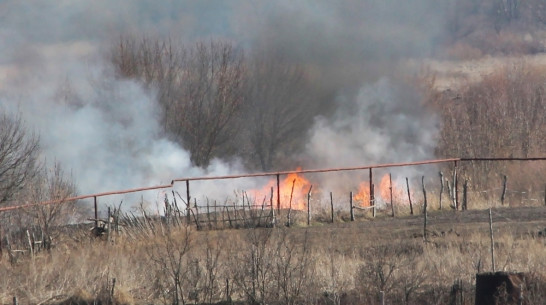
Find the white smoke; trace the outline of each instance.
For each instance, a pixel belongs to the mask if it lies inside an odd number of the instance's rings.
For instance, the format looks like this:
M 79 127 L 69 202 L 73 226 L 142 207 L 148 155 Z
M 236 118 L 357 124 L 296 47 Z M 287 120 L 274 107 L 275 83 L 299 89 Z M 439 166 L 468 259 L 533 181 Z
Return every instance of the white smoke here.
M 373 84 L 364 85 L 354 99 L 339 97 L 336 113 L 330 118 L 318 117 L 314 126 L 311 130 L 308 143 L 306 147 L 306 153 L 312 167 L 355 167 L 389 163 L 399 163 L 434 159 L 434 150 L 439 129 L 438 118 L 422 106 L 420 97 L 411 90 L 388 79 L 384 78 Z M 360 171 L 359 174 L 349 172 L 337 175 L 337 179 L 328 178 L 322 179 L 322 184 L 327 185 L 328 190 L 355 190 L 360 182 L 368 180 L 368 171 Z M 428 167 L 396 168 L 387 170 L 396 172 L 394 179 L 423 175 L 425 170 L 434 170 L 433 165 Z M 385 170 L 375 171 L 384 174 Z

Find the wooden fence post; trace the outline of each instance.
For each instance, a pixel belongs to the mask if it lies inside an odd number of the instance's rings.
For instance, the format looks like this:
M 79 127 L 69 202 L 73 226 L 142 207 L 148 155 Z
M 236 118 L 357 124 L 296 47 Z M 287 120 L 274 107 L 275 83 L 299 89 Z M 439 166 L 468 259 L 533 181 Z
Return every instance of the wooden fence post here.
M 427 199 L 425 185 L 424 180 L 424 176 L 422 176 L 422 184 L 424 200 L 423 210 L 424 218 L 423 234 L 423 238 L 426 243 L 427 239 Z
M 389 185 L 390 199 L 392 214 L 392 215 L 390 216 L 395 217 L 395 212 L 394 208 L 393 195 L 392 178 L 392 176 L 390 172 L 389 175 Z
M 409 181 L 407 177 L 406 178 L 407 191 L 408 197 L 410 208 L 410 215 L 411 215 L 415 214 L 413 212 L 413 207 L 411 199 L 411 194 L 410 192 Z
M 278 174 L 276 175 L 277 189 L 277 209 L 278 213 L 280 213 L 280 209 L 281 205 L 280 200 L 280 175 Z
M 351 190 L 350 195 L 349 201 L 350 209 L 350 220 L 353 221 L 354 221 L 354 217 L 353 202 L 353 193 Z
M 334 211 L 333 196 L 332 192 L 330 192 L 330 197 L 331 201 L 330 199 L 331 207 L 331 223 L 334 223 Z
M 507 177 L 505 174 L 503 177 L 503 189 L 501 197 L 501 205 L 504 205 L 505 198 L 507 185 Z
M 372 206 L 374 205 L 373 190 L 373 177 L 372 168 L 369 168 L 369 180 L 370 198 L 370 206 Z
M 372 204 L 373 202 L 372 209 L 372 217 L 375 218 L 376 216 L 376 212 L 375 195 L 375 186 L 373 183 L 371 186 L 370 196 Z
M 468 190 L 468 181 L 466 178 L 463 187 L 463 197 L 462 210 L 467 210 L 468 202 L 468 194 L 467 196 Z
M 190 191 L 189 180 L 186 180 L 186 206 L 187 220 L 187 224 L 188 226 L 191 222 L 191 214 L 190 216 L 191 204 L 190 199 L 191 199 L 190 195 Z
M 290 227 L 291 223 L 291 213 L 292 201 L 294 188 L 296 179 L 294 179 L 292 185 L 290 197 L 289 204 L 289 208 L 287 218 L 287 226 Z
M 458 210 L 459 208 L 459 180 L 457 177 L 457 161 L 454 162 L 453 171 L 453 202 L 455 206 L 455 210 Z
M 98 213 L 97 198 L 98 197 L 94 196 L 94 213 L 95 223 L 95 227 L 98 227 Z
M 307 195 L 307 226 L 311 225 L 310 224 L 310 193 L 311 189 L 310 189 Z M 312 189 L 312 186 L 311 187 Z
M 444 183 L 443 172 L 440 171 L 439 173 L 440 177 L 440 181 L 441 185 L 440 186 L 439 203 L 439 209 L 442 210 L 442 197 L 444 189 Z
M 491 246 L 490 244 L 491 252 L 491 258 L 492 268 L 492 272 L 495 272 L 495 263 L 494 246 L 493 227 L 492 215 L 492 211 L 490 207 L 489 210 L 489 222 L 490 234 L 490 238 Z

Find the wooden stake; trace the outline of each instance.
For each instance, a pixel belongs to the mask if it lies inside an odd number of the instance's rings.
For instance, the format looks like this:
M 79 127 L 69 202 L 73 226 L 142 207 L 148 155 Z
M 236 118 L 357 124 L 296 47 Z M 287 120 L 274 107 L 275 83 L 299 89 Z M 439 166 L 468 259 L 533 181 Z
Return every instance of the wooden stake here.
M 423 234 L 423 238 L 426 243 L 427 239 L 427 201 L 426 190 L 424 180 L 424 176 L 422 176 L 422 184 L 424 200 L 423 211 L 424 219 Z
M 440 171 L 439 173 L 440 177 L 440 181 L 441 185 L 439 197 L 439 209 L 442 210 L 442 197 L 444 190 L 444 183 L 443 172 Z
M 332 192 L 330 192 L 331 206 L 331 223 L 334 223 L 334 211 L 333 196 Z
M 110 242 L 111 240 L 111 209 L 112 208 L 108 207 L 108 211 L 107 226 L 107 241 Z
M 311 185 L 307 194 L 307 225 L 310 226 L 310 201 L 312 188 L 313 186 Z
M 353 193 L 351 190 L 350 195 L 349 201 L 350 209 L 350 220 L 353 221 L 354 221 L 354 217 L 353 202 Z
M 507 185 L 507 177 L 505 174 L 503 177 L 503 189 L 501 197 L 501 205 L 504 205 L 505 198 Z
M 31 256 L 33 260 L 34 258 L 34 251 L 32 242 L 29 231 L 27 230 L 26 229 L 27 240 L 28 238 L 29 250 L 30 256 Z
M 277 210 L 280 214 L 280 209 L 281 205 L 280 200 L 280 175 L 278 174 L 276 175 L 277 189 Z
M 97 198 L 98 197 L 94 196 L 94 209 L 95 227 L 98 227 L 98 213 Z
M 291 221 L 291 213 L 292 201 L 294 188 L 296 179 L 294 179 L 292 185 L 290 197 L 289 204 L 289 208 L 287 218 L 287 226 L 290 227 Z
M 276 223 L 275 210 L 273 205 L 273 201 L 274 189 L 275 188 L 271 187 L 270 205 L 271 211 L 272 223 L 272 227 L 275 227 Z
M 389 185 L 390 199 L 392 214 L 392 215 L 390 216 L 395 217 L 395 212 L 394 208 L 393 195 L 392 178 L 392 176 L 390 172 L 389 175 Z
M 462 210 L 467 210 L 468 200 L 467 194 L 468 190 L 468 180 L 465 179 L 465 181 L 463 187 L 463 195 Z
M 190 209 L 191 211 L 190 192 L 189 180 L 186 180 L 186 205 L 187 221 L 188 226 L 191 222 Z
M 376 217 L 376 213 L 375 196 L 375 185 L 373 184 L 371 184 L 371 189 L 370 194 L 371 202 L 373 203 L 372 208 L 372 217 L 374 218 Z
M 407 191 L 408 197 L 410 208 L 410 215 L 411 215 L 415 214 L 413 212 L 413 207 L 411 199 L 411 194 L 410 192 L 409 181 L 407 177 L 406 178 Z
M 373 177 L 372 168 L 369 168 L 369 180 L 370 198 L 370 206 L 372 206 L 374 205 L 373 194 Z
M 455 205 L 455 210 L 458 210 L 459 208 L 459 181 L 457 178 L 457 161 L 454 162 L 453 171 L 453 205 Z
M 494 246 L 493 227 L 492 215 L 492 211 L 490 207 L 489 210 L 489 222 L 490 232 L 490 236 L 491 246 L 490 244 L 491 254 L 492 272 L 495 272 L 495 263 Z
M 212 226 L 211 220 L 210 217 L 210 215 L 209 200 L 207 197 L 206 203 L 207 217 L 208 229 L 211 230 Z

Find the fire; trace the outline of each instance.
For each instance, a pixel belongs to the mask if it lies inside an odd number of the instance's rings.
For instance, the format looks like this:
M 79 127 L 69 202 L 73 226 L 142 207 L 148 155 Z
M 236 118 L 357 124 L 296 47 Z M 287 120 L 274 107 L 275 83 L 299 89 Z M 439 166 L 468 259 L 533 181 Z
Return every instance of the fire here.
M 389 174 L 385 174 L 381 179 L 379 185 L 374 186 L 374 198 L 378 199 L 379 196 L 384 202 L 390 203 L 391 199 L 391 187 L 392 189 L 392 194 L 394 202 L 399 201 L 403 198 L 404 192 L 401 188 L 397 187 L 393 182 L 391 185 L 391 178 Z M 352 198 L 363 207 L 370 206 L 370 185 L 368 181 L 360 183 L 358 191 Z
M 281 209 L 287 209 L 289 208 L 297 210 L 306 210 L 306 200 L 311 184 L 303 175 L 299 175 L 296 173 L 291 173 L 279 182 Z M 271 187 L 274 191 L 273 196 L 273 202 L 275 209 L 277 202 L 277 184 L 276 179 L 272 179 L 260 190 L 253 192 L 256 198 L 263 197 L 271 197 Z M 300 168 L 296 169 L 300 171 Z
M 369 182 L 361 182 L 359 186 L 359 190 L 358 191 L 353 197 L 353 198 L 356 202 L 360 203 L 360 206 L 365 207 L 370 206 L 370 189 Z

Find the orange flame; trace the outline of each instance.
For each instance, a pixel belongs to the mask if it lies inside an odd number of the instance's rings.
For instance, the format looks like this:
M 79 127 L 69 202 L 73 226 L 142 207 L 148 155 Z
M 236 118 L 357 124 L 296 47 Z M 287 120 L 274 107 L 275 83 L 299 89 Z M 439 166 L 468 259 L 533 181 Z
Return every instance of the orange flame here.
M 358 191 L 353 197 L 353 199 L 363 207 L 367 207 L 370 206 L 370 189 L 369 182 L 361 182 L 359 186 L 359 190 Z
M 279 187 L 280 191 L 280 208 L 285 209 L 306 210 L 306 202 L 307 194 L 312 184 L 302 175 L 298 175 L 297 173 L 292 173 L 287 175 L 284 179 L 280 181 Z M 252 192 L 256 198 L 265 196 L 270 198 L 271 194 L 271 187 L 274 191 L 273 196 L 273 202 L 275 209 L 277 205 L 277 186 L 276 179 L 271 179 L 262 189 Z M 299 167 L 297 170 L 301 170 Z
M 379 184 L 375 189 L 374 197 L 378 199 L 378 195 L 384 202 L 390 203 L 391 199 L 391 188 L 392 186 L 392 191 L 393 201 L 400 203 L 404 195 L 404 190 L 396 186 L 394 181 L 391 186 L 391 180 L 389 174 L 384 174 Z M 353 197 L 354 200 L 359 203 L 361 207 L 366 207 L 370 206 L 370 187 L 369 182 L 362 182 L 359 186 L 358 192 Z

